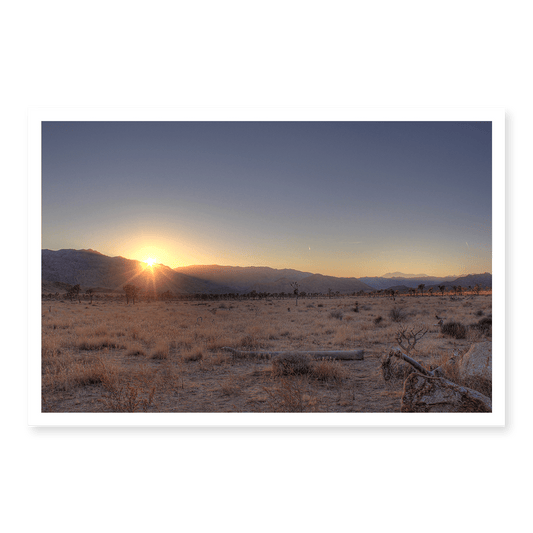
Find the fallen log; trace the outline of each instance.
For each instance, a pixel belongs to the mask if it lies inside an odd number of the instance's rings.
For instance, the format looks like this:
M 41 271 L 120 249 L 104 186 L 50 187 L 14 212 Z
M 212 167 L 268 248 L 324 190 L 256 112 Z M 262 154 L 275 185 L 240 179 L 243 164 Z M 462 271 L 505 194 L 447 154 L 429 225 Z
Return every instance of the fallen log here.
M 222 350 L 228 351 L 233 354 L 234 357 L 241 358 L 271 359 L 278 356 L 297 355 L 306 355 L 316 360 L 327 358 L 339 360 L 364 360 L 364 350 L 362 349 L 347 351 L 334 350 L 322 351 L 247 351 L 239 350 L 229 347 L 223 347 Z

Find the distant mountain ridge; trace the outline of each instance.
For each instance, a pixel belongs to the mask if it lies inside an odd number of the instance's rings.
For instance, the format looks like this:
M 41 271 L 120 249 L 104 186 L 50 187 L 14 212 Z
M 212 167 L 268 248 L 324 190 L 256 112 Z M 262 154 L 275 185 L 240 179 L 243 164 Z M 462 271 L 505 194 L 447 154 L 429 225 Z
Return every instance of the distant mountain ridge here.
M 307 272 L 303 272 L 292 269 L 276 269 L 269 267 L 261 267 L 251 266 L 247 267 L 233 266 L 209 265 L 194 265 L 183 267 L 175 267 L 174 271 L 189 275 L 198 279 L 209 280 L 220 284 L 227 285 L 238 291 L 247 291 L 255 289 L 255 285 L 272 283 L 285 277 L 292 282 L 298 282 L 312 274 Z
M 492 287 L 492 277 L 491 273 L 473 274 L 457 278 L 453 276 L 443 277 L 424 276 L 416 278 L 400 277 L 396 278 L 376 277 L 337 277 L 288 269 L 275 269 L 270 267 L 205 265 L 171 268 L 164 265 L 149 267 L 143 262 L 119 257 L 110 257 L 92 249 L 79 250 L 65 249 L 57 251 L 42 249 L 42 277 L 43 291 L 54 292 L 64 284 L 74 285 L 79 283 L 82 289 L 95 288 L 104 291 L 114 290 L 121 291 L 123 286 L 128 283 L 140 286 L 144 291 L 160 293 L 167 291 L 184 294 L 206 293 L 210 294 L 247 293 L 254 291 L 261 293 L 293 293 L 293 283 L 297 282 L 300 292 L 327 294 L 330 290 L 334 293 L 351 294 L 361 291 L 368 292 L 396 287 L 416 288 L 423 283 L 426 290 L 433 285 L 436 293 L 438 285 L 472 287 L 478 284 L 484 287 Z
M 407 274 L 400 272 L 395 272 L 391 273 L 387 273 L 381 276 L 383 278 L 419 278 L 430 277 L 425 274 Z

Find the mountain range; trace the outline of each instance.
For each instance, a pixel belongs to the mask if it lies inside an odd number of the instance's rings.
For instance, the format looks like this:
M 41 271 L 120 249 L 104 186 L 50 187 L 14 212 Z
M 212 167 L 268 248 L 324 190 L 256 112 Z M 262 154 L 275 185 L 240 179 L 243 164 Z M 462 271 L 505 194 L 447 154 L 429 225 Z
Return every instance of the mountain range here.
M 90 288 L 100 292 L 122 291 L 122 287 L 128 283 L 139 286 L 146 292 L 160 293 L 167 291 L 184 294 L 206 293 L 210 294 L 247 293 L 254 291 L 258 293 L 293 293 L 295 281 L 301 292 L 326 294 L 330 291 L 344 294 L 392 288 L 405 292 L 410 288 L 416 288 L 423 283 L 426 291 L 431 286 L 437 292 L 437 285 L 472 287 L 479 283 L 482 287 L 493 286 L 491 273 L 473 274 L 458 278 L 454 276 L 440 277 L 423 276 L 416 277 L 398 272 L 379 277 L 337 277 L 289 269 L 276 269 L 268 267 L 243 267 L 212 265 L 196 265 L 171 269 L 161 264 L 150 267 L 144 262 L 119 257 L 109 257 L 91 249 L 76 250 L 66 249 L 56 251 L 42 249 L 42 287 L 44 293 L 66 290 L 72 285 L 79 284 L 83 290 Z

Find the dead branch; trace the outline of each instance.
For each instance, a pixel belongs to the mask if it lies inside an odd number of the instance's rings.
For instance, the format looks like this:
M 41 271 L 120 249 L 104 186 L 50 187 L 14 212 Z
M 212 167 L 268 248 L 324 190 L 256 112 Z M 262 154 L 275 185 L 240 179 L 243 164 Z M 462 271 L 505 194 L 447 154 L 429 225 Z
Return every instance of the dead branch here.
M 382 362 L 382 366 L 385 366 L 390 360 L 394 356 L 405 361 L 411 365 L 419 372 L 424 375 L 429 376 L 434 376 L 433 372 L 427 370 L 419 363 L 407 355 L 403 353 L 397 348 L 393 348 L 389 353 L 385 360 Z
M 401 349 L 408 355 L 415 347 L 416 343 L 428 332 L 428 328 L 422 328 L 418 330 L 414 328 L 406 329 L 408 328 L 400 328 L 396 333 L 396 340 Z

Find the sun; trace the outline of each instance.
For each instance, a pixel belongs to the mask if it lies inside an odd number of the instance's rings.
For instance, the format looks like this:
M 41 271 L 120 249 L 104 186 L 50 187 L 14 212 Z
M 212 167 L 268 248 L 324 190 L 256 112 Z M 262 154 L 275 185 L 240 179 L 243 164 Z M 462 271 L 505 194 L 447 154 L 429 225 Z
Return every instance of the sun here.
M 147 258 L 144 262 L 148 264 L 151 268 L 157 261 L 157 259 L 153 258 Z

